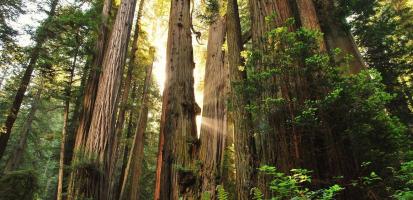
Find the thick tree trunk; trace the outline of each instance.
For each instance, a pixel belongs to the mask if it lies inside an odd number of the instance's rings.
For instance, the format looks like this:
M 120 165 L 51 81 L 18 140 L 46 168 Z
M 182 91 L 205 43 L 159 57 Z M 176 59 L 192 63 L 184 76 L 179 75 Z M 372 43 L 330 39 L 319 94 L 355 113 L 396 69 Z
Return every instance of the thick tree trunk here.
M 35 118 L 35 115 L 38 109 L 38 105 L 40 102 L 40 98 L 42 91 L 42 86 L 40 86 L 34 99 L 33 100 L 31 107 L 20 133 L 20 138 L 16 148 L 15 148 L 13 153 L 10 156 L 5 167 L 4 171 L 6 172 L 10 171 L 14 171 L 18 169 L 22 161 L 26 147 L 27 147 L 27 140 L 31 131 L 32 128 L 32 124 Z
M 319 98 L 309 87 L 309 75 L 303 74 L 300 69 L 304 62 L 303 60 L 296 60 L 294 65 L 298 69 L 290 73 L 285 73 L 277 75 L 271 80 L 266 80 L 261 84 L 272 86 L 268 88 L 265 88 L 260 97 L 256 97 L 255 101 L 259 102 L 267 98 L 282 98 L 286 103 L 275 108 L 260 119 L 254 119 L 263 121 L 257 123 L 266 123 L 270 126 L 267 134 L 259 134 L 257 137 L 257 149 L 260 165 L 271 165 L 276 166 L 278 170 L 288 173 L 290 169 L 297 168 L 306 168 L 314 171 L 313 176 L 317 180 L 340 175 L 349 175 L 350 164 L 342 163 L 342 159 L 351 163 L 352 159 L 344 156 L 348 149 L 344 148 L 340 137 L 334 134 L 326 127 L 321 130 L 302 130 L 294 125 L 288 125 L 286 120 L 291 120 L 295 118 L 298 108 L 303 105 L 306 99 L 313 98 Z M 293 31 L 300 26 L 312 30 L 321 30 L 319 21 L 327 20 L 331 26 L 332 15 L 325 10 L 323 20 L 318 20 L 320 15 L 315 8 L 312 0 L 298 0 L 294 1 L 284 0 L 275 1 L 275 0 L 266 1 L 250 0 L 250 4 L 252 24 L 252 40 L 253 48 L 259 50 L 265 55 L 271 55 L 271 50 L 267 49 L 266 32 L 280 26 L 285 26 L 284 22 L 289 18 L 293 18 L 298 23 L 288 26 L 289 30 Z M 325 52 L 326 49 L 332 50 L 331 46 L 337 47 L 344 44 L 338 36 L 327 32 L 325 35 L 325 42 L 320 42 L 320 52 Z M 269 179 L 260 174 L 258 184 L 265 196 L 269 196 L 268 183 Z M 258 61 L 256 71 L 267 70 L 261 61 Z M 347 48 L 343 52 L 355 55 L 354 44 L 351 49 Z M 267 16 L 272 16 L 275 12 L 275 20 L 269 22 L 265 20 Z M 347 40 L 346 45 L 351 45 L 350 37 L 343 37 Z M 331 27 L 334 34 L 338 26 Z M 320 153 L 321 149 L 325 149 L 329 150 Z M 330 42 L 328 37 L 332 37 Z M 327 10 L 331 12 L 331 8 Z
M 264 134 L 257 134 L 256 140 L 257 146 L 257 154 L 260 166 L 265 165 L 276 166 L 278 170 L 288 173 L 300 155 L 297 147 L 299 142 L 297 131 L 288 130 L 284 122 L 290 115 L 288 106 L 277 108 L 274 113 L 263 113 L 256 123 L 268 125 L 268 131 Z M 267 55 L 270 51 L 267 49 L 268 41 L 264 39 L 267 32 L 277 27 L 285 25 L 286 20 L 294 17 L 291 1 L 287 0 L 271 0 L 267 1 L 251 0 L 249 2 L 251 15 L 252 29 L 252 44 L 253 48 L 258 50 Z M 265 86 L 271 86 L 264 89 L 259 97 L 255 97 L 254 102 L 260 102 L 268 98 L 283 98 L 288 102 L 293 98 L 288 95 L 287 87 L 283 84 L 284 78 L 279 76 L 269 80 L 263 80 L 261 84 Z M 258 186 L 267 198 L 269 194 L 268 183 L 271 180 L 261 172 L 258 177 Z M 256 62 L 256 71 L 261 71 L 268 70 L 261 61 Z M 272 20 L 266 21 L 267 16 L 275 16 Z M 290 31 L 294 30 L 295 24 L 288 27 Z
M 317 14 L 320 20 L 322 32 L 324 33 L 324 38 L 328 50 L 332 51 L 338 48 L 343 51 L 338 57 L 338 59 L 344 59 L 347 55 L 351 55 L 352 59 L 348 63 L 349 69 L 346 69 L 348 73 L 355 74 L 366 68 L 366 66 L 358 49 L 351 33 L 350 28 L 345 25 L 343 21 L 337 13 L 338 8 L 334 5 L 335 0 L 323 0 L 321 1 L 317 1 Z
M 128 69 L 121 98 L 120 102 L 120 106 L 117 123 L 116 126 L 116 134 L 118 138 L 120 136 L 122 132 L 126 114 L 128 101 L 129 97 L 129 92 L 132 82 L 132 78 L 133 72 L 137 64 L 136 61 L 136 56 L 138 48 L 138 43 L 140 27 L 140 21 L 142 14 L 144 4 L 145 0 L 140 0 L 139 6 L 138 9 L 137 18 L 135 23 L 135 27 L 133 39 L 131 52 L 129 57 L 128 68 Z
M 83 153 L 85 146 L 89 130 L 96 97 L 99 81 L 102 62 L 107 46 L 109 31 L 108 23 L 112 6 L 112 0 L 104 0 L 104 2 L 101 15 L 102 19 L 100 26 L 99 25 L 98 37 L 95 50 L 96 52 L 93 57 L 93 61 L 91 67 L 89 71 L 88 77 L 84 91 L 82 106 L 80 114 L 79 121 L 78 125 L 75 130 L 75 140 L 73 150 L 74 154 L 72 160 L 79 162 Z M 78 186 L 74 185 L 74 178 L 76 175 L 77 171 L 73 170 L 71 174 L 68 189 L 68 199 L 75 199 L 76 191 Z
M 110 12 L 112 8 L 112 0 L 104 0 L 101 17 L 102 17 L 100 27 L 99 25 L 98 37 L 95 49 L 96 52 L 93 58 L 93 61 L 90 69 L 88 78 L 84 92 L 83 100 L 82 105 L 82 110 L 80 116 L 78 127 L 76 129 L 76 136 L 74 148 L 75 151 L 80 151 L 84 148 L 89 130 L 97 92 L 102 65 L 104 54 L 107 48 L 107 44 L 109 33 L 109 23 Z
M 199 113 L 200 109 L 195 101 L 194 92 L 194 85 L 193 70 L 195 66 L 193 59 L 193 53 L 191 33 L 191 25 L 190 0 L 172 0 L 171 4 L 168 33 L 166 74 L 167 74 L 163 96 L 163 104 L 161 121 L 160 140 L 160 150 L 158 160 L 158 167 L 156 184 L 155 199 L 167 200 L 190 199 L 198 199 L 197 192 L 198 189 L 195 171 L 195 161 L 198 147 L 195 117 Z
M 72 85 L 74 77 L 74 73 L 78 56 L 79 46 L 78 46 L 75 53 L 72 65 L 70 69 L 70 74 L 69 76 L 67 85 L 65 89 L 64 113 L 63 120 L 63 126 L 61 136 L 61 141 L 59 167 L 58 177 L 57 192 L 57 200 L 62 200 L 63 198 L 63 183 L 65 162 L 65 155 L 66 149 L 65 151 L 67 136 L 69 119 L 70 105 L 71 96 L 72 90 Z
M 313 0 L 296 0 L 296 6 L 298 10 L 299 17 L 301 26 L 308 29 L 321 32 L 321 29 L 315 6 L 313 2 Z M 322 40 L 319 45 L 320 45 L 320 50 L 322 51 L 326 51 L 326 48 L 324 40 Z
M 21 81 L 6 119 L 4 125 L 0 129 L 0 160 L 2 159 L 5 150 L 7 146 L 14 123 L 17 118 L 24 96 L 31 79 L 31 77 L 38 59 L 40 55 L 41 50 L 44 44 L 48 38 L 48 34 L 47 31 L 51 21 L 55 15 L 58 2 L 58 0 L 52 0 L 46 21 L 44 23 L 39 29 L 44 29 L 44 31 L 40 31 L 36 36 L 35 41 L 35 45 L 31 51 L 29 58 L 29 62 L 21 79 Z
M 225 17 L 218 17 L 210 26 L 209 30 L 207 50 L 207 56 L 204 83 L 204 99 L 202 115 L 202 121 L 200 135 L 200 151 L 199 158 L 202 164 L 200 177 L 201 176 L 202 191 L 203 197 L 208 196 L 208 199 L 216 199 L 216 186 L 222 184 L 223 166 L 224 154 L 226 143 L 227 127 L 227 111 L 226 107 L 228 72 L 225 67 L 225 53 L 222 48 L 225 40 L 226 30 L 226 21 Z
M 140 22 L 142 15 L 145 0 L 140 0 L 137 16 L 136 18 L 134 34 L 132 44 L 132 48 L 130 53 L 127 73 L 123 88 L 123 91 L 120 98 L 120 106 L 117 120 L 115 130 L 115 139 L 112 152 L 113 152 L 113 160 L 115 160 L 115 163 L 121 162 L 121 159 L 117 159 L 120 155 L 119 140 L 121 138 L 124 125 L 126 112 L 128 109 L 129 91 L 131 87 L 132 81 L 132 76 L 137 64 L 136 61 L 136 56 L 138 48 L 138 43 L 140 27 Z M 115 167 L 119 165 L 116 164 Z M 118 184 L 122 184 L 121 182 Z
M 238 67 L 242 65 L 241 59 L 242 43 L 240 22 L 237 0 L 229 0 L 227 7 L 227 35 L 228 51 L 229 75 L 231 83 L 231 99 L 233 109 L 234 129 L 235 160 L 236 170 L 236 199 L 241 200 L 246 200 L 251 199 L 250 192 L 253 187 L 256 186 L 256 171 L 257 167 L 256 158 L 256 152 L 252 129 L 252 123 L 250 114 L 245 109 L 245 105 L 248 105 L 248 101 L 242 92 L 238 94 L 236 85 L 241 85 L 246 78 L 246 71 L 240 71 Z
M 148 94 L 150 86 L 153 67 L 151 63 L 146 70 L 146 75 L 143 88 L 142 98 L 141 100 L 142 104 L 139 113 L 138 121 L 136 130 L 130 153 L 124 175 L 120 197 L 121 200 L 126 198 L 125 190 L 130 176 L 131 180 L 130 197 L 127 199 L 134 200 L 139 199 L 140 181 L 143 157 L 144 143 L 144 134 L 146 129 L 148 116 Z M 153 64 L 154 53 L 153 49 L 151 52 L 152 62 Z
M 132 22 L 136 5 L 136 0 L 123 0 L 120 6 L 110 38 L 107 49 L 104 55 L 102 66 L 103 70 L 99 80 L 99 85 L 95 102 L 91 123 L 84 150 L 84 157 L 89 163 L 89 168 L 77 169 L 72 178 L 73 184 L 75 188 L 74 192 L 71 194 L 72 198 L 93 198 L 102 200 L 111 199 L 113 194 L 111 186 L 113 168 L 112 159 L 112 151 L 114 139 L 114 130 L 116 115 L 116 106 L 118 94 L 120 87 L 120 80 L 123 72 L 123 68 L 126 56 L 131 27 Z M 91 177 L 87 174 L 93 174 Z

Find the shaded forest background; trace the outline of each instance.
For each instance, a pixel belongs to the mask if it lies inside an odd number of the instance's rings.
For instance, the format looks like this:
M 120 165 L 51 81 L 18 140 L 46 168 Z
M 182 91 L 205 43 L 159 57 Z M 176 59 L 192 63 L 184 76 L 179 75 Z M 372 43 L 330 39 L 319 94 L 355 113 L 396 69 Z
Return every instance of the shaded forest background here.
M 413 199 L 413 76 L 413 1 L 409 0 L 297 0 L 293 1 L 283 0 L 210 0 L 200 1 L 178 0 L 114 0 L 7 0 L 0 3 L 0 199 L 255 199 Z

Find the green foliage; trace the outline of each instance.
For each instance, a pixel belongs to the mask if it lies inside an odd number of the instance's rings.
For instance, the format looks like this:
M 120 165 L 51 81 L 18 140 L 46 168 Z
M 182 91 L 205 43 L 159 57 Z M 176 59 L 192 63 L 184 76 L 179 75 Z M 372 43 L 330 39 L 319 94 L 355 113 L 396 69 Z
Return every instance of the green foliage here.
M 340 133 L 343 139 L 352 141 L 351 148 L 355 152 L 359 159 L 373 162 L 372 171 L 382 172 L 386 167 L 395 164 L 400 156 L 400 151 L 409 145 L 405 127 L 396 117 L 390 115 L 386 109 L 386 104 L 394 97 L 385 91 L 385 87 L 381 82 L 380 74 L 374 70 L 368 70 L 355 75 L 341 78 L 336 74 L 335 82 L 330 82 L 330 92 L 322 99 L 307 100 L 301 111 L 295 118 L 294 122 L 305 129 L 310 129 L 328 127 L 333 127 L 333 132 Z
M 277 200 L 289 199 L 304 200 L 308 200 L 312 199 L 321 200 L 330 200 L 334 198 L 334 196 L 344 189 L 340 186 L 336 184 L 326 189 L 315 190 L 315 191 L 305 187 L 306 184 L 311 183 L 311 177 L 310 175 L 311 171 L 304 169 L 291 169 L 291 175 L 287 175 L 278 171 L 277 171 L 275 167 L 267 166 L 263 166 L 259 168 L 261 172 L 271 176 L 273 179 L 270 183 L 269 188 L 273 193 L 273 197 L 270 199 Z M 264 199 L 264 195 L 262 193 L 258 188 L 252 188 L 253 200 L 260 200 Z
M 399 170 L 395 172 L 396 183 L 395 186 L 396 189 L 393 196 L 395 199 L 402 200 L 408 200 L 413 198 L 413 161 L 408 161 L 410 162 L 405 162 L 401 164 L 401 166 Z
M 220 12 L 221 6 L 219 1 L 217 0 L 206 0 L 204 5 L 203 3 L 202 7 L 203 9 L 202 14 L 199 14 L 198 16 L 201 20 L 203 22 L 207 24 L 210 24 L 214 22 L 220 16 Z
M 383 187 L 384 177 L 389 175 L 388 166 L 397 168 L 400 158 L 406 158 L 407 149 L 411 144 L 406 126 L 388 110 L 388 105 L 396 96 L 386 90 L 387 86 L 383 84 L 381 73 L 377 70 L 369 69 L 354 75 L 346 74 L 342 71 L 347 71 L 349 60 L 354 59 L 350 56 L 346 56 L 342 59 L 336 59 L 342 50 L 337 49 L 331 52 L 320 52 L 319 44 L 323 33 L 302 28 L 292 32 L 287 27 L 292 24 L 293 20 L 287 20 L 284 26 L 275 28 L 267 32 L 262 44 L 262 50 L 251 49 L 241 53 L 246 63 L 239 68 L 246 71 L 247 77 L 246 81 L 233 83 L 235 90 L 248 98 L 249 105 L 244 106 L 254 120 L 254 133 L 263 134 L 272 133 L 269 116 L 274 115 L 284 115 L 285 121 L 280 125 L 302 132 L 302 140 L 325 140 L 325 130 L 329 130 L 337 142 L 343 144 L 346 152 L 360 162 L 367 161 L 371 162 L 367 169 L 360 171 L 357 187 L 371 189 L 373 184 L 376 190 Z M 307 171 L 292 171 L 289 176 L 269 168 L 262 168 L 277 178 L 271 184 L 270 189 L 282 197 L 289 198 L 302 195 L 304 197 L 314 195 L 312 191 L 301 188 L 301 183 L 311 184 Z M 339 187 L 333 186 L 329 189 L 325 189 L 325 198 L 332 198 L 330 193 Z M 329 144 L 319 144 L 316 148 L 329 149 Z M 300 85 L 293 81 L 303 81 L 306 85 Z M 289 93 L 283 93 L 283 87 L 288 88 Z M 271 21 L 274 16 L 269 16 L 266 20 Z M 255 192 L 257 200 L 261 194 Z M 376 187 L 380 183 L 380 187 Z
M 258 188 L 254 187 L 251 192 L 252 192 L 252 199 L 255 200 L 262 200 L 264 199 L 264 195 L 263 194 Z
M 207 191 L 208 192 L 203 192 L 201 195 L 201 200 L 210 200 L 211 198 L 211 193 Z
M 393 99 L 386 104 L 387 110 L 401 119 L 404 123 L 413 124 L 413 111 L 412 102 L 413 98 L 412 94 L 413 84 L 413 16 L 413 9 L 407 0 L 368 0 L 375 2 L 363 7 L 357 4 L 349 6 L 355 19 L 351 22 L 359 46 L 362 47 L 364 58 L 368 65 L 380 72 L 383 78 L 381 82 L 385 84 L 385 91 L 395 95 Z M 358 0 L 359 3 L 364 2 Z
M 280 93 L 281 88 L 287 79 L 293 79 L 313 74 L 317 71 L 322 70 L 323 64 L 330 62 L 328 55 L 321 55 L 315 54 L 318 50 L 318 45 L 322 38 L 322 33 L 315 31 L 311 31 L 304 28 L 301 28 L 291 33 L 287 27 L 295 23 L 293 19 L 289 19 L 285 22 L 285 26 L 278 27 L 271 30 L 266 33 L 263 45 L 263 51 L 259 51 L 254 49 L 243 51 L 241 55 L 245 61 L 245 65 L 238 68 L 242 71 L 245 70 L 247 74 L 247 78 L 245 81 L 232 83 L 235 90 L 248 98 L 250 103 L 245 105 L 245 109 L 250 112 L 257 126 L 255 132 L 263 134 L 269 131 L 269 125 L 265 116 L 269 114 L 277 112 L 284 106 L 297 103 L 298 98 L 293 95 L 287 99 L 278 95 L 267 95 Z M 266 17 L 266 21 L 269 23 L 277 16 L 275 14 Z M 310 67 L 299 67 L 301 59 L 305 59 L 305 65 Z
M 229 194 L 227 193 L 222 185 L 218 185 L 216 188 L 217 192 L 217 196 L 218 200 L 228 200 L 228 198 Z
M 20 171 L 16 171 L 4 174 L 2 176 L 0 179 L 0 199 L 5 200 L 17 200 L 15 199 L 24 200 L 32 200 L 37 189 L 38 189 L 38 185 L 37 176 L 34 170 L 22 170 Z

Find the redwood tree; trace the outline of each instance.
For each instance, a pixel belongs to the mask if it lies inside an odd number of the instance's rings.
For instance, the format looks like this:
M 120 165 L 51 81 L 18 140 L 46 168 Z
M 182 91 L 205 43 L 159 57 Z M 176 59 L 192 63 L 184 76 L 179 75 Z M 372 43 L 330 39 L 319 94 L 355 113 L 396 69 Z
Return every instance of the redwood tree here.
M 304 74 L 305 60 L 296 59 L 291 61 L 286 57 L 282 62 L 291 62 L 286 70 L 272 74 L 270 78 L 265 78 L 254 83 L 260 87 L 258 95 L 254 96 L 251 101 L 262 108 L 269 106 L 267 110 L 254 117 L 256 135 L 257 153 L 259 165 L 271 165 L 276 166 L 278 170 L 288 173 L 292 168 L 307 168 L 313 170 L 315 179 L 322 179 L 322 177 L 354 174 L 357 172 L 351 172 L 353 162 L 346 157 L 341 156 L 349 149 L 345 149 L 339 136 L 333 134 L 328 127 L 322 130 L 304 130 L 293 123 L 288 123 L 294 120 L 300 107 L 309 99 L 314 98 L 321 94 L 314 93 L 314 87 L 309 85 L 312 81 L 309 74 Z M 351 42 L 351 35 L 343 32 L 342 37 L 335 35 L 338 28 L 343 29 L 343 24 L 333 27 L 342 19 L 336 18 L 332 13 L 333 9 L 327 6 L 333 4 L 333 1 L 321 1 L 321 9 L 315 6 L 311 0 L 299 0 L 291 1 L 287 0 L 269 1 L 249 0 L 252 28 L 252 45 L 253 53 L 256 57 L 253 63 L 255 73 L 270 73 L 275 69 L 274 65 L 284 65 L 273 61 L 281 54 L 274 53 L 272 43 L 274 38 L 270 38 L 272 30 L 284 27 L 289 31 L 296 31 L 304 28 L 316 31 L 323 31 L 327 32 L 318 44 L 320 52 L 326 53 L 326 50 L 331 51 L 338 47 L 342 48 L 343 52 L 353 55 L 356 59 L 351 62 L 349 66 L 354 66 L 350 72 L 358 72 L 361 68 L 363 62 L 359 60 L 357 48 Z M 265 195 L 269 195 L 267 188 L 269 179 L 260 174 L 258 185 Z M 288 49 L 290 44 L 281 44 L 281 48 Z M 282 102 L 274 105 L 270 103 L 278 101 Z M 319 84 L 316 88 L 323 88 Z M 320 153 L 321 149 L 328 149 Z M 320 25 L 320 21 L 326 23 Z M 267 105 L 261 106 L 262 102 Z M 320 71 L 318 75 L 324 73 Z
M 199 113 L 200 109 L 195 101 L 194 92 L 194 85 L 193 70 L 195 66 L 193 59 L 193 53 L 191 33 L 191 24 L 190 0 L 171 0 L 166 59 L 166 77 L 165 88 L 163 94 L 163 99 L 161 124 L 159 150 L 155 194 L 155 199 L 167 200 L 172 199 L 176 200 L 181 197 L 184 199 L 198 199 L 196 192 L 197 188 L 195 162 L 198 147 L 195 117 Z
M 243 200 L 251 199 L 250 192 L 252 188 L 256 186 L 256 170 L 257 166 L 256 159 L 256 148 L 252 130 L 253 124 L 252 126 L 251 116 L 245 108 L 249 101 L 246 95 L 242 93 L 239 93 L 240 88 L 245 80 L 247 75 L 245 70 L 240 70 L 240 66 L 243 64 L 241 58 L 241 52 L 243 49 L 240 21 L 237 0 L 229 0 L 227 6 L 227 33 L 228 53 L 229 75 L 231 83 L 231 102 L 233 110 L 234 132 L 235 157 L 236 175 L 236 199 Z
M 214 18 L 210 25 L 208 39 L 204 84 L 204 95 L 202 117 L 202 121 L 200 133 L 200 147 L 199 158 L 201 162 L 201 189 L 203 196 L 209 196 L 210 199 L 216 199 L 216 186 L 223 183 L 223 169 L 224 153 L 227 142 L 227 111 L 226 107 L 227 95 L 228 67 L 225 63 L 225 53 L 223 49 L 223 45 L 225 41 L 226 29 L 226 18 L 219 15 Z
M 95 102 L 89 131 L 85 142 L 82 158 L 87 161 L 87 166 L 77 166 L 71 178 L 73 183 L 73 188 L 69 197 L 73 199 L 81 197 L 87 198 L 104 199 L 112 199 L 112 186 L 114 165 L 112 159 L 112 147 L 114 140 L 114 131 L 117 101 L 118 94 L 120 87 L 120 82 L 123 71 L 123 66 L 125 61 L 129 38 L 136 4 L 136 0 L 122 0 L 108 44 L 108 47 L 104 54 L 102 65 L 102 73 L 99 80 L 99 85 Z

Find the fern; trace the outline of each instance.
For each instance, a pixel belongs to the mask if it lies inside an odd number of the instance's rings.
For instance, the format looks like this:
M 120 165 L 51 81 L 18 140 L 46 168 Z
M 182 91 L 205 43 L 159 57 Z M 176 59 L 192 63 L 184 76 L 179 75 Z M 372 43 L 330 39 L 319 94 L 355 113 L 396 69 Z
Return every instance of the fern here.
M 217 186 L 218 200 L 228 200 L 228 193 L 227 193 L 222 185 L 219 185 Z
M 264 195 L 263 194 L 258 188 L 255 187 L 251 189 L 251 190 L 253 197 L 252 196 L 253 200 L 262 200 L 264 199 Z

